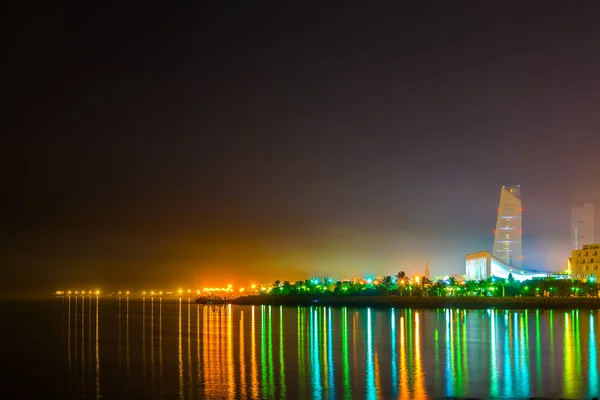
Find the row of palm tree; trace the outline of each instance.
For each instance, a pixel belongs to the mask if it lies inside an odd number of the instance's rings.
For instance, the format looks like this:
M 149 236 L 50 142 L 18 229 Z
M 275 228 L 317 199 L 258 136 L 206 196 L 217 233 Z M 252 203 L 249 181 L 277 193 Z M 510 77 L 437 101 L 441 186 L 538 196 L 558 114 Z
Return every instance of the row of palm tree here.
M 597 296 L 599 287 L 593 279 L 586 282 L 568 279 L 556 279 L 550 278 L 519 282 L 510 275 L 507 279 L 493 278 L 478 280 L 460 280 L 455 277 L 450 277 L 433 281 L 424 277 L 411 280 L 403 270 L 394 275 L 387 275 L 379 278 L 375 281 L 353 283 L 337 281 L 327 278 L 322 282 L 315 279 L 294 282 L 275 280 L 270 288 L 261 290 L 261 293 L 283 295 L 300 294 L 367 295 L 384 295 L 389 296 L 391 291 L 397 289 L 400 296 L 404 295 L 404 290 L 408 290 L 411 297 L 416 288 L 418 296 L 430 296 L 443 297 L 450 296 L 455 297 L 492 296 L 496 297 L 531 296 Z

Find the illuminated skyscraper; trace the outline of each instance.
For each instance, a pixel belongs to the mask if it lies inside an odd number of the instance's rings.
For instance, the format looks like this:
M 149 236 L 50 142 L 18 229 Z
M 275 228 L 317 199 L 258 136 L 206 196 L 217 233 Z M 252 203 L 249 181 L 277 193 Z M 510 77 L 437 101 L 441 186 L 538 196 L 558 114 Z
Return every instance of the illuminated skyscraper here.
M 594 209 L 593 204 L 587 203 L 582 206 L 575 206 L 571 207 L 571 241 L 573 250 L 577 250 L 582 249 L 583 245 L 595 243 L 594 220 Z
M 519 268 L 521 267 L 522 253 L 522 215 L 521 217 L 522 210 L 520 190 L 520 185 L 507 187 L 503 186 L 501 190 L 497 221 L 494 241 L 493 256 L 512 266 Z

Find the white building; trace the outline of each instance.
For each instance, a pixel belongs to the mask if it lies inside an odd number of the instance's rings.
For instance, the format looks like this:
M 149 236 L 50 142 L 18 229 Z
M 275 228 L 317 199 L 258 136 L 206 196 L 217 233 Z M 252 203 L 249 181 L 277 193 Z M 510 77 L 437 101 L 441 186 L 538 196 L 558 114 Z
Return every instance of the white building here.
M 486 251 L 466 255 L 465 259 L 466 265 L 466 280 L 479 280 L 486 279 L 490 277 L 494 277 L 506 279 L 512 273 L 513 278 L 518 281 L 522 281 L 535 278 L 544 278 L 549 275 L 547 272 L 526 270 L 509 265 Z
M 502 261 L 506 264 L 517 268 L 521 268 L 522 254 L 522 209 L 520 191 L 520 185 L 507 187 L 503 186 L 501 190 L 495 234 L 493 252 L 493 256 Z
M 583 245 L 595 243 L 594 218 L 594 208 L 592 203 L 586 203 L 582 206 L 575 206 L 571 207 L 571 241 L 573 250 L 579 250 L 583 248 Z

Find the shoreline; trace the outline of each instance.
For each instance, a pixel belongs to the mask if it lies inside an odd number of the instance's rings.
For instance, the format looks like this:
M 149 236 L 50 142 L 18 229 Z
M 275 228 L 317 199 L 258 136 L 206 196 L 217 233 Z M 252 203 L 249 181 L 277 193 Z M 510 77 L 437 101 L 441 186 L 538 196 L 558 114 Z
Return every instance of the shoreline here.
M 591 309 L 600 309 L 600 298 L 544 297 L 430 297 L 369 296 L 293 296 L 251 295 L 227 300 L 213 301 L 213 304 L 256 305 L 299 306 L 325 306 L 362 308 L 366 307 L 381 308 L 412 308 L 429 309 L 448 308 L 481 309 L 495 308 L 500 309 L 570 309 L 574 308 Z M 206 299 L 198 299 L 196 303 L 204 303 Z

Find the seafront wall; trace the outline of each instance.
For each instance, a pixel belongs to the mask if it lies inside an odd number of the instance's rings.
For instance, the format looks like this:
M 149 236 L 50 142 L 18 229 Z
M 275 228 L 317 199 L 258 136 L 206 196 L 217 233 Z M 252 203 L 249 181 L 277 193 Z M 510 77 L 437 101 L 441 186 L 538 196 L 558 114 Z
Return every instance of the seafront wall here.
M 491 308 L 506 309 L 554 309 L 565 308 L 600 309 L 600 298 L 554 297 L 506 297 L 502 298 L 494 297 L 411 297 L 389 296 L 289 296 L 267 295 L 252 295 L 239 297 L 225 302 L 238 305 L 264 305 L 307 306 L 311 305 L 344 307 L 405 308 L 435 309 L 440 308 L 485 309 Z

